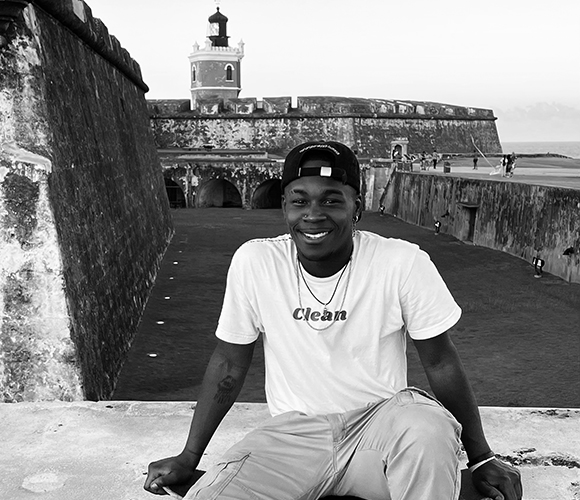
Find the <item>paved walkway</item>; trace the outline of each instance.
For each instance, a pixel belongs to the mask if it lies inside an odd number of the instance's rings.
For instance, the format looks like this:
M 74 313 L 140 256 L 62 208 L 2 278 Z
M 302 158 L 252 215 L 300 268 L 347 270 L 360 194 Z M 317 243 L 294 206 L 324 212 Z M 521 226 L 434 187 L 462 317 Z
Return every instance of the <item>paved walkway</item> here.
M 487 163 L 483 158 L 479 158 L 477 171 L 473 169 L 472 158 L 455 158 L 450 161 L 451 173 L 447 175 L 488 180 L 499 182 L 511 182 L 540 185 L 570 189 L 580 189 L 580 159 L 552 157 L 522 157 L 517 159 L 516 168 L 512 177 L 506 178 L 499 175 L 490 175 L 494 170 L 493 166 L 499 165 L 499 157 L 490 157 Z M 444 167 L 440 164 L 436 170 L 430 169 L 427 173 L 441 172 Z
M 498 251 L 462 243 L 452 237 L 402 222 L 395 218 L 366 212 L 359 226 L 382 234 L 415 242 L 430 254 L 465 313 L 451 332 L 474 385 L 479 404 L 489 406 L 559 407 L 563 408 L 580 407 L 580 369 L 579 362 L 580 286 L 547 274 L 536 280 L 530 263 Z M 241 243 L 251 238 L 281 234 L 287 231 L 280 210 L 182 209 L 173 211 L 176 233 L 163 262 L 136 339 L 121 375 L 114 398 L 118 400 L 144 400 L 189 401 L 196 400 L 206 364 L 215 344 L 214 331 L 221 307 L 226 274 L 232 254 Z M 262 350 L 256 349 L 255 359 L 239 400 L 247 402 L 264 402 Z M 414 348 L 409 347 L 409 379 L 411 384 L 428 388 Z

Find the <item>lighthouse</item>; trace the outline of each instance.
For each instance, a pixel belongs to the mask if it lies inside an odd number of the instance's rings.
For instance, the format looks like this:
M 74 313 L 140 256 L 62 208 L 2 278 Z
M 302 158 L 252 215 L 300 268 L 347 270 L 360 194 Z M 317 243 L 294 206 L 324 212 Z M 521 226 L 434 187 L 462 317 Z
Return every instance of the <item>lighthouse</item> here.
M 199 100 L 205 98 L 218 98 L 224 100 L 238 97 L 241 90 L 241 76 L 240 72 L 241 60 L 244 55 L 244 45 L 241 40 L 237 47 L 230 47 L 227 32 L 227 25 L 228 19 L 217 6 L 216 12 L 208 18 L 208 30 L 204 46 L 200 47 L 196 42 L 193 46 L 193 52 L 189 55 L 191 84 L 191 109 L 197 109 Z

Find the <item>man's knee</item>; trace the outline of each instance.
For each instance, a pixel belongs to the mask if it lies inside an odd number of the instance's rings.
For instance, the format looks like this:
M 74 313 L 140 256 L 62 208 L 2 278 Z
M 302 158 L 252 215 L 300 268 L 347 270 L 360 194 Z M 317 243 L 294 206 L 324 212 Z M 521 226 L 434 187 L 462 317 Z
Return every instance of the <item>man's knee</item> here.
M 451 442 L 454 447 L 459 446 L 461 430 L 461 426 L 451 414 L 435 400 L 420 393 L 409 391 L 399 397 L 399 414 L 393 430 L 412 442 L 417 442 L 426 447 L 433 446 L 438 447 L 441 443 Z

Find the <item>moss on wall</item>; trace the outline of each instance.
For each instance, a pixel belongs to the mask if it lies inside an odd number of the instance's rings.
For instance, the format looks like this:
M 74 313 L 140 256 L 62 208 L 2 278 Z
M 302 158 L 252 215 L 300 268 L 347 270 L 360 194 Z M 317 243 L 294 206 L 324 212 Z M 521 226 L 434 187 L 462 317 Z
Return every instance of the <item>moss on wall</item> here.
M 151 121 L 158 148 L 200 148 L 205 144 L 210 144 L 219 149 L 248 149 L 263 150 L 276 154 L 283 154 L 301 142 L 323 138 L 331 138 L 347 144 L 363 156 L 382 158 L 390 157 L 390 143 L 401 136 L 409 138 L 409 153 L 432 152 L 435 148 L 438 152 L 457 153 L 470 153 L 473 149 L 472 136 L 476 138 L 480 148 L 489 153 L 502 153 L 494 121 L 462 120 L 428 120 L 413 118 L 373 118 L 300 116 L 213 118 L 191 116 L 175 118 L 154 117 Z
M 569 189 L 485 180 L 396 172 L 388 187 L 384 203 L 387 212 L 411 223 L 432 228 L 436 220 L 441 221 L 441 232 L 450 234 L 462 240 L 469 240 L 475 244 L 503 251 L 524 259 L 531 263 L 533 257 L 539 257 L 546 262 L 544 270 L 572 282 L 580 283 L 580 256 L 577 252 L 570 255 L 563 255 L 566 248 L 580 249 L 580 219 L 577 214 L 580 207 L 580 191 Z
M 0 49 L 0 123 L 3 133 L 0 139 L 0 245 L 3 255 L 10 256 L 0 270 L 0 281 L 4 311 L 0 341 L 0 380 L 5 400 L 60 399 L 106 399 L 110 396 L 134 335 L 163 254 L 172 233 L 168 202 L 159 162 L 149 126 L 147 109 L 137 67 L 113 38 L 106 42 L 107 33 L 86 8 L 84 19 L 74 17 L 70 0 L 52 2 L 48 13 L 31 2 L 10 28 L 7 46 Z
M 320 96 L 316 97 L 298 97 L 296 108 L 290 108 L 290 98 L 265 98 L 260 104 L 240 111 L 239 100 L 216 99 L 212 109 L 219 111 L 215 114 L 205 114 L 206 108 L 187 109 L 185 101 L 176 100 L 148 101 L 156 143 L 159 148 L 199 148 L 205 144 L 210 144 L 219 149 L 258 149 L 283 155 L 300 142 L 323 138 L 338 140 L 352 147 L 362 156 L 380 158 L 390 157 L 390 142 L 401 137 L 408 137 L 410 153 L 431 152 L 435 149 L 441 153 L 470 153 L 473 149 L 472 137 L 481 150 L 491 154 L 502 153 L 492 110 L 413 101 L 405 102 L 387 100 Z

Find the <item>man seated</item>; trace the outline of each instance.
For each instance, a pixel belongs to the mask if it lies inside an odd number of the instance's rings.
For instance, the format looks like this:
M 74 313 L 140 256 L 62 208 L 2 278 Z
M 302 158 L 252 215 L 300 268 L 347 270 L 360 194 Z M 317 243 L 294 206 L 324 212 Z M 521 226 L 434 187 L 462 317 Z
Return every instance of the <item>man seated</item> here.
M 282 178 L 283 210 L 289 233 L 278 237 L 251 240 L 240 247 L 231 260 L 223 306 L 216 333 L 219 342 L 207 368 L 185 448 L 179 455 L 151 463 L 144 488 L 153 493 L 164 494 L 164 487 L 190 482 L 209 440 L 239 394 L 259 335 L 263 336 L 266 371 L 266 396 L 272 418 L 234 445 L 188 492 L 185 499 L 316 499 L 330 495 L 377 499 L 437 500 L 458 499 L 460 485 L 459 458 L 463 442 L 475 486 L 489 498 L 519 500 L 523 496 L 518 470 L 496 459 L 484 436 L 475 398 L 448 331 L 459 319 L 462 313 L 430 259 L 417 245 L 355 229 L 362 212 L 359 163 L 353 152 L 342 143 L 317 141 L 298 145 L 286 157 Z M 407 387 L 406 360 L 407 334 L 414 342 L 436 399 L 421 390 Z

